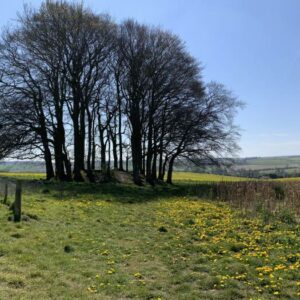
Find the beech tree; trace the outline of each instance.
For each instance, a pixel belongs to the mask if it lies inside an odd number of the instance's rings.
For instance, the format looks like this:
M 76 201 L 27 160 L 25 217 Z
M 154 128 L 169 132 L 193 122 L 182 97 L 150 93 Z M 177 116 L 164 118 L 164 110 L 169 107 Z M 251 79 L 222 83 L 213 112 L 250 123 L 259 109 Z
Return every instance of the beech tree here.
M 47 179 L 70 180 L 82 181 L 82 172 L 91 173 L 100 166 L 103 177 L 110 179 L 111 169 L 131 171 L 128 166 L 131 160 L 134 183 L 141 185 L 145 180 L 152 185 L 165 179 L 167 172 L 167 182 L 171 183 L 175 160 L 182 158 L 197 161 L 202 158 L 209 159 L 223 155 L 232 155 L 237 148 L 238 128 L 234 126 L 234 117 L 241 104 L 224 86 L 216 83 L 205 84 L 201 77 L 201 67 L 195 58 L 190 55 L 181 39 L 167 31 L 128 20 L 120 24 L 113 23 L 109 16 L 97 14 L 80 4 L 71 4 L 66 1 L 45 1 L 38 10 L 25 9 L 19 18 L 16 26 L 4 31 L 0 43 L 0 157 L 44 157 Z

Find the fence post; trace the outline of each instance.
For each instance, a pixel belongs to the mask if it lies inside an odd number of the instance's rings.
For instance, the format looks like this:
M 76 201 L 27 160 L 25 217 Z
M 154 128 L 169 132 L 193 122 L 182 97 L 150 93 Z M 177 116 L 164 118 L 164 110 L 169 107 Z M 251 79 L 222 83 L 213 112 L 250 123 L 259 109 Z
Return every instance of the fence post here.
M 7 204 L 8 190 L 8 185 L 6 182 L 5 186 L 4 195 L 3 204 Z
M 20 222 L 21 220 L 21 210 L 22 186 L 21 181 L 17 181 L 16 186 L 15 199 L 13 213 L 14 211 L 14 222 Z

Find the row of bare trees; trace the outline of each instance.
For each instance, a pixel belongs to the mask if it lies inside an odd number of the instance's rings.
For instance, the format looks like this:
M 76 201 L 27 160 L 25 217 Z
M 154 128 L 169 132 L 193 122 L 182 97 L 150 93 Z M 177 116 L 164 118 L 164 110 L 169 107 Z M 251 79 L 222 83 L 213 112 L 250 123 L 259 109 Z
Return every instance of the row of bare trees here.
M 122 170 L 128 169 L 128 160 L 132 162 L 134 183 L 141 184 L 143 176 L 151 184 L 165 179 L 171 184 L 174 161 L 181 158 L 193 160 L 205 159 L 231 153 L 237 149 L 236 140 L 238 132 L 232 121 L 241 104 L 223 85 L 215 83 L 204 84 L 201 78 L 201 69 L 198 63 L 187 51 L 182 41 L 176 36 L 159 28 L 145 26 L 131 20 L 116 25 L 107 15 L 98 15 L 81 5 L 58 1 L 45 1 L 37 11 L 26 8 L 15 27 L 3 30 L 0 46 L 0 154 L 4 157 L 44 157 L 48 179 L 55 177 L 60 180 L 82 180 L 81 170 L 93 171 L 99 162 L 103 173 L 108 176 L 111 168 Z

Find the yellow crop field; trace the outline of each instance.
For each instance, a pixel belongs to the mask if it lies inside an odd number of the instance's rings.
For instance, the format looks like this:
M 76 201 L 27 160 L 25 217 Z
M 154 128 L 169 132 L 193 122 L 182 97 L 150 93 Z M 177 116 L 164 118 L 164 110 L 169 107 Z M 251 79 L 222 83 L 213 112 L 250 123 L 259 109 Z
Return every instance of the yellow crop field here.
M 174 182 L 209 182 L 230 181 L 245 181 L 250 180 L 249 178 L 237 177 L 233 176 L 229 176 L 210 174 L 201 173 L 185 172 L 174 172 L 173 176 Z

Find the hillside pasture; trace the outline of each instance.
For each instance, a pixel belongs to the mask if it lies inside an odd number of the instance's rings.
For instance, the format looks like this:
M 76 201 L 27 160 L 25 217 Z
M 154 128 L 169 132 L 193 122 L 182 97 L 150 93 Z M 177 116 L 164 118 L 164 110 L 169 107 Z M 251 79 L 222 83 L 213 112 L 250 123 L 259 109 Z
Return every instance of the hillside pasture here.
M 264 213 L 254 216 L 232 208 L 227 204 L 183 195 L 183 187 L 137 187 L 132 185 L 106 184 L 101 185 L 73 183 L 59 184 L 52 183 L 27 186 L 24 181 L 23 213 L 31 218 L 19 224 L 6 221 L 10 213 L 4 205 L 0 206 L 1 241 L 0 248 L 0 299 L 203 299 L 297 299 L 300 295 L 300 226 L 285 219 L 273 218 L 266 219 Z M 9 195 L 9 201 L 13 201 L 13 195 Z

